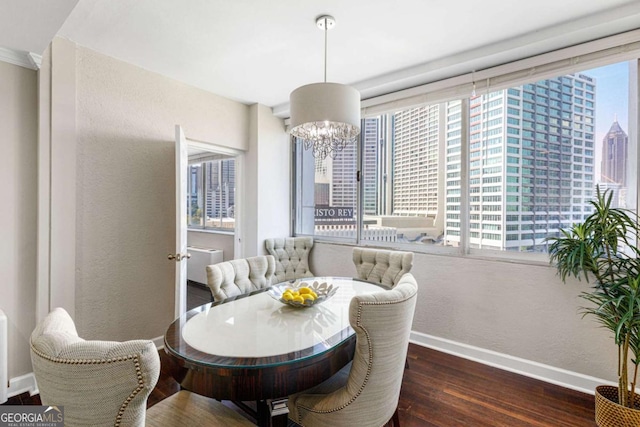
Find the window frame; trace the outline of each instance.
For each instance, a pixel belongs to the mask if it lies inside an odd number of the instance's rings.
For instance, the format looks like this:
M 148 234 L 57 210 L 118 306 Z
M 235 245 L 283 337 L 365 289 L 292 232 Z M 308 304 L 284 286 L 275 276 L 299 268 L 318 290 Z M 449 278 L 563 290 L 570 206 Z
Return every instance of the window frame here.
M 629 73 L 629 139 L 635 142 L 629 145 L 629 167 L 632 179 L 639 183 L 638 166 L 640 159 L 638 147 L 639 141 L 638 133 L 639 113 L 637 105 L 640 99 L 638 79 L 640 58 L 640 29 L 630 32 L 544 54 L 485 70 L 481 73 L 472 73 L 362 101 L 362 119 L 420 106 L 439 104 L 446 110 L 446 102 L 458 99 L 463 102 L 461 121 L 466 121 L 461 136 L 462 140 L 460 182 L 465 184 L 466 190 L 462 187 L 461 209 L 459 213 L 461 224 L 460 246 L 417 245 L 412 243 L 371 241 L 362 239 L 362 216 L 363 190 L 362 181 L 357 182 L 358 210 L 355 240 L 310 235 L 320 242 L 402 249 L 421 253 L 470 256 L 477 258 L 503 259 L 507 261 L 540 264 L 548 264 L 548 253 L 538 253 L 469 248 L 470 220 L 469 202 L 471 197 L 469 190 L 469 152 L 470 144 L 468 123 L 470 118 L 469 99 L 472 90 L 486 93 L 531 84 L 538 81 L 625 61 L 635 61 L 635 68 Z M 297 232 L 297 182 L 292 179 L 292 206 L 294 213 L 292 217 L 292 230 L 295 235 L 302 235 Z M 357 156 L 358 170 L 362 172 L 363 137 L 358 140 Z M 640 185 L 636 185 L 635 202 L 637 213 L 640 200 Z M 296 154 L 292 158 L 292 170 L 297 169 Z M 596 150 L 592 141 L 588 149 Z M 593 136 L 584 139 L 594 140 L 595 132 L 591 132 Z M 508 101 L 502 108 L 509 107 Z M 506 210 L 501 214 L 509 215 Z M 298 176 L 293 172 L 292 177 Z
M 224 156 L 224 157 L 212 159 L 210 155 L 206 155 L 203 157 L 189 160 L 189 172 L 191 169 L 192 165 L 199 164 L 202 169 L 200 180 L 200 188 L 202 192 L 203 213 L 201 221 L 203 225 L 193 225 L 190 220 L 191 216 L 188 208 L 187 216 L 188 220 L 187 231 L 212 233 L 221 234 L 234 235 L 236 231 L 236 225 L 234 220 L 234 227 L 230 228 L 220 226 L 214 227 L 206 225 L 207 211 L 207 203 L 210 198 L 207 184 L 207 171 L 216 161 L 221 169 L 223 161 L 234 161 L 234 217 L 237 210 L 237 188 L 238 184 L 237 180 L 238 170 L 237 157 L 229 155 L 229 156 L 220 153 L 213 156 L 214 157 Z M 221 225 L 224 218 L 221 211 L 219 216 L 214 219 Z M 191 192 L 188 191 L 187 200 L 191 200 L 190 196 Z M 191 185 L 191 179 L 189 179 L 188 188 L 189 189 Z M 215 204 L 215 199 L 210 202 Z M 220 175 L 219 179 L 223 178 Z

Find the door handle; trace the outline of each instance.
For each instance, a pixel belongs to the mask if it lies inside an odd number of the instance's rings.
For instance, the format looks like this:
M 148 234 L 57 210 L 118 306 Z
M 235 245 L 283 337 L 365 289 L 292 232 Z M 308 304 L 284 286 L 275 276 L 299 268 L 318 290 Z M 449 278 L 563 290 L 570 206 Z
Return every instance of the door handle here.
M 191 254 L 190 253 L 182 254 L 179 253 L 175 255 L 173 254 L 168 254 L 167 257 L 168 260 L 175 260 L 176 262 L 180 262 L 181 260 L 186 258 L 187 259 L 191 258 Z

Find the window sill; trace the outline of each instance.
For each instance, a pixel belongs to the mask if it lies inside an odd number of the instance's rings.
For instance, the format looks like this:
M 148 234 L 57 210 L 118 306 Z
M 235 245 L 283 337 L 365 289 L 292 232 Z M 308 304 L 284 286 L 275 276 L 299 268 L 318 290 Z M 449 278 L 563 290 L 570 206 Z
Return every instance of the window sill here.
M 352 241 L 344 241 L 340 240 L 324 239 L 318 236 L 313 238 L 315 243 L 342 246 L 378 248 L 380 249 L 410 251 L 416 254 L 456 257 L 479 260 L 512 263 L 553 268 L 549 261 L 549 256 L 545 253 L 522 253 L 482 249 L 473 249 L 467 254 L 462 253 L 459 248 L 440 246 L 418 246 L 409 244 L 397 243 L 391 243 L 371 242 L 361 241 L 359 245 Z
M 234 236 L 236 232 L 232 231 L 228 231 L 209 229 L 190 228 L 186 228 L 188 232 L 194 232 L 212 234 L 218 234 L 223 235 Z

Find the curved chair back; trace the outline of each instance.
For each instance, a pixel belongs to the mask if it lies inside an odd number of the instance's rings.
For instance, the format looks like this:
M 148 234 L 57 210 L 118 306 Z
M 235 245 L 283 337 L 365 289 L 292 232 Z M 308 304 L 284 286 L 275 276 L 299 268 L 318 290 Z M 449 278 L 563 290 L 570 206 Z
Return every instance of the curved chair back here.
M 68 427 L 96 426 L 101 427 L 171 427 L 179 425 L 204 425 L 212 427 L 246 427 L 254 425 L 248 420 L 217 401 L 183 390 L 164 399 L 146 411 L 148 397 L 157 383 L 160 372 L 160 361 L 158 351 L 151 340 L 137 340 L 124 342 L 106 341 L 86 341 L 78 336 L 73 320 L 63 308 L 56 308 L 37 326 L 31 336 L 31 357 L 42 403 L 47 406 L 64 406 L 64 425 Z
M 276 263 L 274 283 L 314 276 L 309 267 L 309 254 L 313 246 L 313 237 L 290 237 L 288 238 L 273 238 L 265 239 L 265 245 L 266 249 L 270 255 L 274 256 Z
M 157 383 L 160 371 L 160 363 L 158 351 L 151 340 L 139 340 L 124 342 L 86 341 L 79 337 L 72 319 L 64 309 L 56 308 L 36 327 L 31 336 L 31 357 L 42 404 L 64 406 L 65 426 L 144 426 L 147 398 Z
M 357 271 L 357 278 L 368 281 L 392 287 L 395 286 L 403 275 L 410 272 L 413 264 L 413 253 L 409 252 L 360 248 L 356 246 L 353 250 L 353 261 Z
M 350 303 L 350 323 L 356 333 L 356 350 L 347 378 L 342 380 L 343 384 L 339 388 L 334 385 L 341 379 L 333 377 L 323 384 L 299 394 L 289 396 L 290 419 L 302 426 L 314 426 L 331 427 L 364 425 L 369 426 L 383 426 L 392 418 L 397 408 L 404 370 L 409 338 L 416 304 L 417 284 L 412 274 L 405 274 L 394 289 L 372 294 L 355 296 Z
M 273 279 L 275 268 L 275 261 L 274 257 L 270 255 L 266 255 L 228 261 L 212 265 L 206 266 L 208 285 L 215 301 L 219 301 L 231 297 L 247 293 L 259 289 L 270 286 Z

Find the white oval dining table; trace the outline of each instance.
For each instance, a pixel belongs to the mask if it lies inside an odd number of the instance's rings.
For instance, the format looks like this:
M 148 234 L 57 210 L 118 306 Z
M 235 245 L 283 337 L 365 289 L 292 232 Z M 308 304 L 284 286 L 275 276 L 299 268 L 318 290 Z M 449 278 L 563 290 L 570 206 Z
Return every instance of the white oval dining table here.
M 306 308 L 296 308 L 278 301 L 269 294 L 270 287 L 218 302 L 204 304 L 182 315 L 169 326 L 165 335 L 165 351 L 169 356 L 172 374 L 184 389 L 220 400 L 245 401 L 257 401 L 257 425 L 269 425 L 269 413 L 265 400 L 284 397 L 309 388 L 331 377 L 352 359 L 355 347 L 355 333 L 349 323 L 349 304 L 354 295 L 386 291 L 386 287 L 357 279 L 336 277 L 315 277 L 302 279 L 305 283 L 328 283 L 338 288 L 333 296 L 319 304 Z

